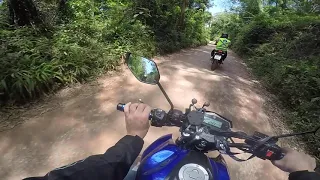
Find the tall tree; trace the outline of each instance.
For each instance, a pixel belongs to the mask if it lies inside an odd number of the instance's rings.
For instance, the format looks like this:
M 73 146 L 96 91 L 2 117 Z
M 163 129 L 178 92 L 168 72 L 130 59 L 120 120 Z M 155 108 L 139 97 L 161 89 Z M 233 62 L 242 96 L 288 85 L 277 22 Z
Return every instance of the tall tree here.
M 184 26 L 185 13 L 188 2 L 188 0 L 183 0 L 181 4 L 181 14 L 179 22 L 179 26 L 182 27 Z
M 10 23 L 13 24 L 20 26 L 35 24 L 40 22 L 39 14 L 37 9 L 33 1 L 31 0 L 8 0 L 8 4 L 10 16 Z

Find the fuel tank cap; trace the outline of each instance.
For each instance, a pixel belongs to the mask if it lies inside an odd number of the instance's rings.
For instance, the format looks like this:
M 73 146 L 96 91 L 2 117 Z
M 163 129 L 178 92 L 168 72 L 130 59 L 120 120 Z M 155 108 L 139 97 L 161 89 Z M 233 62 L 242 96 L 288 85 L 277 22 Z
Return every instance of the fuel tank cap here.
M 189 164 L 187 164 L 181 167 L 179 171 L 179 179 L 182 180 L 209 180 L 209 175 L 207 171 L 201 166 L 197 164 L 191 163 Z

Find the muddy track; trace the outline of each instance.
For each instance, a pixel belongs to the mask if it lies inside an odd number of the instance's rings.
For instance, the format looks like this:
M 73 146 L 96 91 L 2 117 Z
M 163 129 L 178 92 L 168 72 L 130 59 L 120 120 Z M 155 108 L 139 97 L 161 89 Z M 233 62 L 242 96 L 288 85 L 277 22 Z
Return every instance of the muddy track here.
M 116 104 L 120 102 L 135 102 L 140 98 L 151 106 L 169 110 L 169 105 L 157 87 L 140 83 L 125 68 L 122 72 L 106 75 L 94 82 L 72 88 L 62 90 L 53 97 L 31 108 L 15 117 L 15 121 L 22 123 L 19 125 L 6 131 L 0 132 L 0 179 L 16 180 L 28 176 L 42 175 L 55 168 L 86 157 L 93 154 L 102 153 L 109 147 L 116 143 L 125 134 L 124 119 L 123 114 L 115 110 Z M 232 52 L 228 53 L 228 57 L 222 67 L 213 72 L 210 69 L 209 56 L 213 46 L 210 45 L 182 51 L 171 55 L 155 58 L 159 66 L 162 84 L 177 108 L 184 109 L 190 102 L 192 98 L 197 98 L 200 105 L 206 101 L 211 103 L 209 109 L 218 113 L 233 121 L 236 129 L 251 133 L 257 130 L 264 133 L 270 134 L 274 133 L 272 122 L 278 119 L 272 113 L 272 107 L 268 107 L 268 99 L 263 90 L 248 72 L 246 65 Z M 270 162 L 261 160 L 255 158 L 247 162 L 238 163 L 226 157 L 232 179 L 243 180 L 282 180 L 287 179 L 287 174 L 282 172 L 273 166 Z M 145 140 L 145 147 L 162 135 L 170 133 L 178 134 L 178 128 L 151 128 Z

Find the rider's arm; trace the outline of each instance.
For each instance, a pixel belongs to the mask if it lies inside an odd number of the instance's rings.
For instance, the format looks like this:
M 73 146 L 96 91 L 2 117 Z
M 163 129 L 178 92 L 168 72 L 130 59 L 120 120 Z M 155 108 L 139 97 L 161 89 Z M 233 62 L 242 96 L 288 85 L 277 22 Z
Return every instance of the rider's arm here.
M 289 179 L 290 180 L 320 180 L 320 175 L 313 170 L 316 168 L 316 163 L 315 159 L 308 155 L 301 152 L 295 151 L 291 149 L 287 148 L 284 148 L 283 151 L 286 154 L 283 159 L 277 161 L 273 161 L 273 164 L 280 169 L 286 172 L 290 172 Z
M 90 180 L 88 179 L 103 180 L 109 179 L 116 180 L 121 180 L 125 177 L 128 172 L 130 167 L 133 163 L 139 154 L 143 146 L 143 139 L 146 135 L 149 128 L 149 124 L 148 119 L 151 109 L 149 106 L 142 104 L 132 104 L 130 103 L 125 106 L 125 116 L 127 133 L 128 135 L 124 137 L 120 140 L 112 147 L 107 150 L 104 154 L 91 156 L 85 159 L 60 168 L 58 168 L 50 172 L 44 177 L 32 178 L 27 178 L 27 180 Z
M 127 135 L 117 142 L 116 145 L 108 149 L 104 154 L 91 156 L 87 158 L 63 167 L 58 168 L 50 172 L 44 177 L 31 178 L 27 178 L 27 180 L 34 180 L 38 179 L 47 180 L 87 180 L 91 179 L 102 180 L 109 179 L 122 180 L 126 175 L 130 167 L 133 163 L 139 154 L 141 150 L 143 145 L 143 139 L 137 136 L 131 136 Z

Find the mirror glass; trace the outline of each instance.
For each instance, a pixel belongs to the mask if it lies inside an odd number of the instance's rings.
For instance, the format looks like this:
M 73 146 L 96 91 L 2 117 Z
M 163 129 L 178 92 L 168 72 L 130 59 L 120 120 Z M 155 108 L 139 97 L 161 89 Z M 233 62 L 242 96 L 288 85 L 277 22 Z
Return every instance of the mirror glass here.
M 134 75 L 139 81 L 149 84 L 156 84 L 159 82 L 160 78 L 160 76 L 156 63 L 153 61 L 143 57 L 134 55 L 132 54 L 127 54 L 127 64 L 129 68 Z

